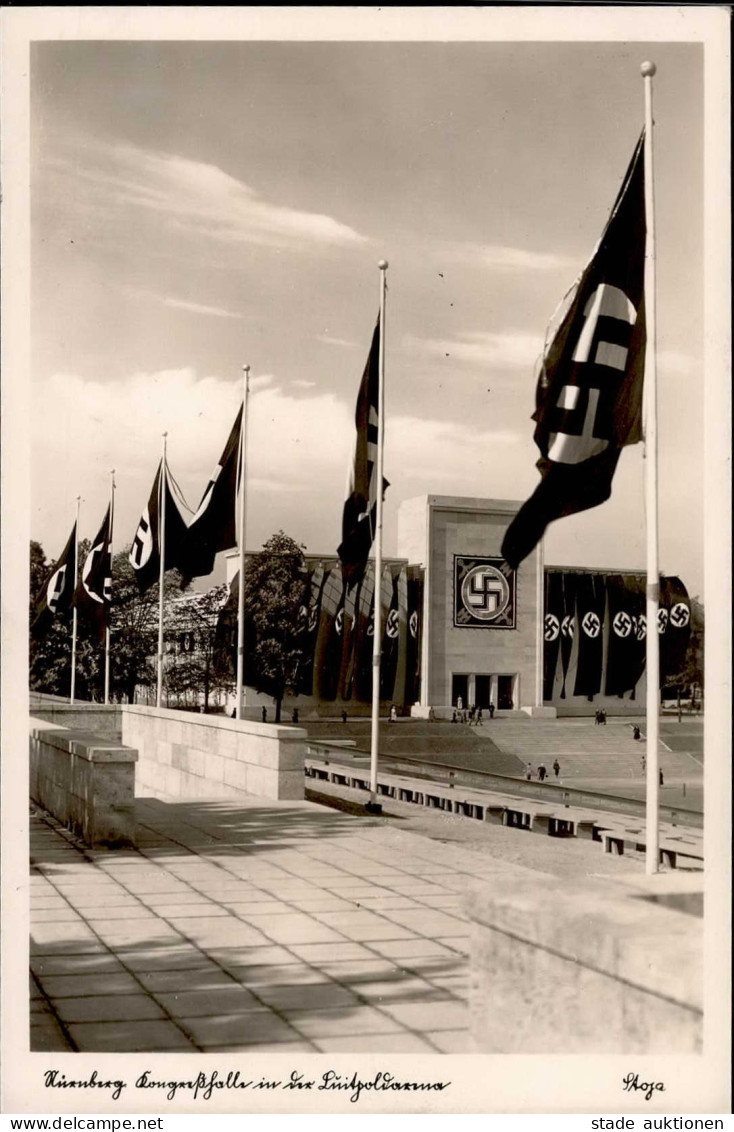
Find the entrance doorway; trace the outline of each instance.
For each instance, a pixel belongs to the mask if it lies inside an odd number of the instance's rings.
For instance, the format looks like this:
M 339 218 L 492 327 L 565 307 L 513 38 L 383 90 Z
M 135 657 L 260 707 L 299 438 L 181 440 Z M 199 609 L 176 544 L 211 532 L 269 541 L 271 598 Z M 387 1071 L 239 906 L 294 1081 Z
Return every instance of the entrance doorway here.
M 463 709 L 468 707 L 468 674 L 452 674 L 451 704 L 455 707 L 459 698 L 461 698 Z
M 488 709 L 490 702 L 490 676 L 477 674 L 475 678 L 475 703 L 478 708 Z
M 513 676 L 509 675 L 499 675 L 497 678 L 497 685 L 498 689 L 497 693 L 498 699 L 497 706 L 499 710 L 511 710 L 514 708 L 513 695 Z

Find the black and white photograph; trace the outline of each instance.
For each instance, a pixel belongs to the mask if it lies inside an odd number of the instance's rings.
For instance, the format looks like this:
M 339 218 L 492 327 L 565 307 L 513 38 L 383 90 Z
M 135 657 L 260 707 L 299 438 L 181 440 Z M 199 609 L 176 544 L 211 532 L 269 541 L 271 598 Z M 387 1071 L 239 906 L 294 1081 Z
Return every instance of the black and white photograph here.
M 730 379 L 729 10 L 717 6 L 547 6 L 469 8 L 20 8 L 3 10 L 2 518 L 3 732 L 3 1111 L 7 1113 L 293 1114 L 730 1113 Z

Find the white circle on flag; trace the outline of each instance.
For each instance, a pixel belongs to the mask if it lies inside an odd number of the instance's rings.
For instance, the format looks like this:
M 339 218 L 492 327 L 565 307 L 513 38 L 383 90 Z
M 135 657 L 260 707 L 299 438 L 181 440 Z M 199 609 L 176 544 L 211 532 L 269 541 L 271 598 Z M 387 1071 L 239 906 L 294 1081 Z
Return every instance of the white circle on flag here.
M 621 638 L 625 638 L 629 637 L 633 630 L 633 624 L 632 619 L 626 611 L 622 610 L 616 613 L 612 623 L 615 634 Z
M 417 638 L 418 632 L 418 613 L 414 610 L 411 614 L 409 620 L 409 629 L 410 633 L 413 638 Z
M 582 627 L 587 636 L 594 638 L 598 637 L 601 627 L 601 623 L 597 614 L 593 611 L 589 611 L 583 616 L 582 623 Z
M 146 506 L 135 534 L 129 556 L 129 560 L 134 569 L 139 570 L 147 563 L 151 556 L 153 549 L 153 538 L 148 507 Z
M 57 604 L 63 590 L 64 586 L 67 568 L 65 563 L 54 573 L 49 581 L 47 588 L 47 606 L 52 613 L 56 613 Z
M 544 640 L 550 642 L 556 640 L 560 632 L 560 624 L 557 616 L 551 613 L 545 615 L 544 624 Z
M 684 628 L 689 624 L 690 618 L 690 608 L 684 603 L 680 602 L 675 604 L 670 611 L 670 622 L 677 628 Z

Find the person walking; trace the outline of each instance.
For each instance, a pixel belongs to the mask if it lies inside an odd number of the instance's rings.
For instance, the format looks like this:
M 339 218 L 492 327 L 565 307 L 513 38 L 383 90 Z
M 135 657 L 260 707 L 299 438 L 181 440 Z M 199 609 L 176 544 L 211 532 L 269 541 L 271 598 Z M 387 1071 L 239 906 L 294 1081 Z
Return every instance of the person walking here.
M 527 781 L 532 781 L 532 764 L 528 761 L 526 765 L 525 777 Z
M 475 720 L 476 709 L 474 705 L 471 705 L 469 709 L 469 726 L 473 725 Z
M 483 726 L 482 717 L 482 709 L 480 706 L 477 710 L 476 722 L 476 726 Z
M 262 722 L 265 723 L 267 722 L 267 709 L 264 705 L 261 710 Z
M 455 725 L 458 721 L 457 712 L 457 708 L 454 708 L 452 713 L 452 717 L 451 722 Z
M 346 724 L 347 720 L 347 712 L 344 708 L 341 713 L 341 719 L 343 724 Z
M 495 707 L 494 702 L 490 702 L 489 705 L 488 709 L 489 711 L 490 719 L 494 719 Z
M 540 782 L 542 782 L 546 779 L 547 771 L 545 765 L 542 763 L 538 767 L 538 777 Z
M 389 717 L 390 722 L 395 722 L 397 719 L 397 710 L 395 704 L 391 705 Z
M 558 778 L 561 769 L 560 764 L 556 757 L 553 764 L 553 769 L 555 777 Z

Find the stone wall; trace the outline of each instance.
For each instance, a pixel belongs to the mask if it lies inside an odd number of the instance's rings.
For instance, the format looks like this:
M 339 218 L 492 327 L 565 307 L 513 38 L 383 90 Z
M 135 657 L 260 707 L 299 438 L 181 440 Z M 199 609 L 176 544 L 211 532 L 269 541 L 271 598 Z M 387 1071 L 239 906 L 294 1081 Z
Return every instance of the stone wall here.
M 134 842 L 135 828 L 135 768 L 137 752 L 123 746 L 118 742 L 85 731 L 69 729 L 31 717 L 30 724 L 30 797 L 81 837 L 88 846 L 129 844 Z
M 477 1050 L 487 1053 L 546 1053 L 553 1049 L 567 1054 L 700 1053 L 702 1036 L 702 880 L 661 876 L 631 880 L 625 885 L 597 877 L 594 886 L 565 883 L 549 886 L 546 879 L 494 878 L 491 889 L 470 894 L 467 905 L 471 923 L 471 1029 Z
M 304 767 L 306 732 L 298 727 L 271 724 L 136 705 L 124 705 L 122 709 L 122 741 L 138 749 L 137 794 L 180 799 L 214 798 L 235 799 L 245 795 L 274 799 L 295 800 L 304 798 Z
M 42 720 L 71 729 L 79 729 L 99 735 L 116 736 L 121 735 L 121 706 L 116 704 L 109 705 L 81 702 L 71 704 L 67 701 L 54 702 L 48 698 L 37 698 L 31 692 L 30 701 L 30 709 L 35 719 Z

